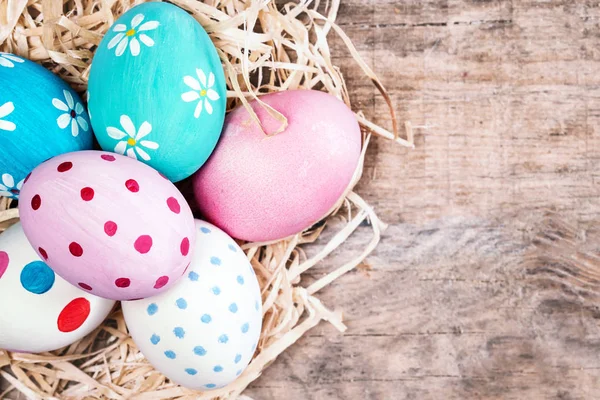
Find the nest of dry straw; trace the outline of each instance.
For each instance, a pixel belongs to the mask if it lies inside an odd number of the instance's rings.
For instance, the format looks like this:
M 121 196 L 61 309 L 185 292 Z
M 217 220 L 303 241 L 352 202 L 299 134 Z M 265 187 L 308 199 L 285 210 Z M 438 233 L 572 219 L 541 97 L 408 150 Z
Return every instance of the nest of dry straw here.
M 325 4 L 309 0 L 285 4 L 268 0 L 170 0 L 191 13 L 206 29 L 216 46 L 223 63 L 228 86 L 228 109 L 241 105 L 247 106 L 247 101 L 265 93 L 298 88 L 325 90 L 352 105 L 340 69 L 333 64 L 327 39 L 329 35 L 338 34 L 355 60 L 380 91 L 390 109 L 392 124 L 391 132 L 367 120 L 359 111 L 356 115 L 364 130 L 364 145 L 360 164 L 347 192 L 324 222 L 288 239 L 272 243 L 248 243 L 243 246 L 256 271 L 262 289 L 263 309 L 263 329 L 255 357 L 244 373 L 233 383 L 222 389 L 204 393 L 191 391 L 173 384 L 149 365 L 128 335 L 120 308 L 115 309 L 105 323 L 94 332 L 71 346 L 51 353 L 37 354 L 12 353 L 0 350 L 0 387 L 4 388 L 0 398 L 24 395 L 30 399 L 56 398 L 165 399 L 169 398 L 234 399 L 281 353 L 322 320 L 328 321 L 341 331 L 345 330 L 341 312 L 334 312 L 317 298 L 317 293 L 338 277 L 356 267 L 376 247 L 384 226 L 370 206 L 351 190 L 360 178 L 366 148 L 373 133 L 407 146 L 413 146 L 410 125 L 406 125 L 407 139 L 400 138 L 389 97 L 375 75 L 362 60 L 348 38 L 335 22 L 340 0 L 332 0 Z M 122 13 L 140 1 L 126 0 L 3 0 L 0 4 L 0 51 L 12 52 L 42 64 L 60 76 L 83 95 L 86 89 L 89 70 L 95 48 L 111 25 Z M 323 260 L 344 242 L 364 220 L 369 220 L 373 236 L 360 255 L 344 265 L 334 266 L 329 273 L 308 286 L 301 284 L 302 274 Z M 300 245 L 317 241 L 327 221 L 335 217 L 345 221 L 317 255 L 307 258 Z M 18 212 L 7 198 L 0 201 L 0 231 L 18 220 Z

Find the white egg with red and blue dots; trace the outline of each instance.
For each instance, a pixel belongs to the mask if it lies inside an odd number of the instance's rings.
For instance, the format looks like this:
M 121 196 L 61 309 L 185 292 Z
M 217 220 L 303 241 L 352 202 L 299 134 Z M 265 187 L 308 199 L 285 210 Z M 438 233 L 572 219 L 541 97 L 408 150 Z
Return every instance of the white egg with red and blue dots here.
M 92 148 L 93 142 L 89 118 L 82 101 L 74 90 L 57 76 L 39 65 L 16 55 L 0 52 L 0 155 L 0 196 L 18 199 L 24 179 L 29 172 L 41 163 L 51 157 L 68 152 Z
M 135 301 L 123 302 L 122 307 L 129 331 L 134 341 L 149 362 L 171 380 L 190 389 L 205 390 L 220 388 L 234 381 L 247 366 L 254 354 L 260 335 L 262 324 L 262 303 L 258 281 L 250 263 L 242 249 L 225 233 L 218 228 L 204 221 L 196 220 L 197 238 L 190 265 L 183 278 L 167 291 L 151 298 Z
M 27 240 L 19 222 L 0 234 L 0 349 L 23 352 L 41 352 L 55 350 L 71 344 L 85 336 L 100 325 L 112 308 L 115 302 L 97 297 L 71 285 L 58 276 L 41 260 Z

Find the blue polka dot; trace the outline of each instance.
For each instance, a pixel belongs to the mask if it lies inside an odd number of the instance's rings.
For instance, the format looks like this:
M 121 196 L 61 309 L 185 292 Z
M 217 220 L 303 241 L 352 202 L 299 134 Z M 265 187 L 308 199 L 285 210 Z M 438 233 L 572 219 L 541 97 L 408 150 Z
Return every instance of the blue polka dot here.
M 174 351 L 169 350 L 164 352 L 165 356 L 170 359 L 175 359 L 176 357 L 176 355 Z
M 185 299 L 181 298 L 180 298 L 176 300 L 176 304 L 179 309 L 183 309 L 182 310 L 187 308 L 187 301 Z
M 258 300 L 256 301 L 255 302 L 255 308 L 257 312 L 259 309 L 259 304 Z
M 211 384 L 206 384 L 205 387 L 209 389 L 211 389 L 216 387 L 216 384 L 210 383 Z
M 211 264 L 219 266 L 220 264 L 221 266 L 221 262 L 220 258 L 213 256 L 210 260 Z
M 198 355 L 199 356 L 203 356 L 207 354 L 207 351 L 201 346 L 196 346 L 194 349 L 194 354 Z
M 154 345 L 158 344 L 160 341 L 160 336 L 153 334 L 150 339 L 151 343 Z
M 197 370 L 192 368 L 187 368 L 186 367 L 185 372 L 190 375 L 195 375 L 197 374 Z
M 147 310 L 148 315 L 152 316 L 153 315 L 158 311 L 158 306 L 155 304 L 157 303 L 150 303 L 152 304 L 148 305 Z
M 230 312 L 235 313 L 238 311 L 238 307 L 236 303 L 232 303 L 231 305 L 230 303 L 229 310 Z
M 232 244 L 229 244 L 228 247 L 231 251 L 236 252 L 237 252 L 237 248 Z
M 55 281 L 55 274 L 43 261 L 33 261 L 26 265 L 21 271 L 20 280 L 22 286 L 29 292 L 35 294 L 42 294 L 48 292 L 52 287 Z
M 225 334 L 221 334 L 223 335 L 219 336 L 218 341 L 221 343 L 227 343 L 228 341 L 229 340 L 227 335 Z
M 235 357 L 234 361 L 236 364 L 240 362 L 242 357 L 242 355 L 241 354 L 237 354 Z
M 236 376 L 239 376 L 242 372 L 241 368 L 240 371 L 239 369 L 236 373 Z
M 211 316 L 209 314 L 205 314 L 201 317 L 201 321 L 204 323 L 210 323 L 212 320 Z
M 217 366 L 214 366 L 213 371 L 216 372 L 221 372 L 223 371 L 223 367 L 219 365 L 215 365 Z
M 211 230 L 205 227 L 201 227 L 200 230 L 203 233 L 207 234 L 211 232 Z
M 249 323 L 244 323 L 241 327 L 241 332 L 243 333 L 247 333 L 249 329 Z
M 199 276 L 196 272 L 192 271 L 190 271 L 188 275 L 188 278 L 192 281 L 198 281 Z
M 221 292 L 220 288 L 218 286 L 214 286 L 212 289 L 212 291 L 215 295 L 219 295 Z
M 185 333 L 184 329 L 180 327 L 176 327 L 175 329 L 174 327 L 173 333 L 174 333 L 176 337 L 181 339 L 184 338 L 185 334 Z
M 237 278 L 237 282 L 241 285 L 245 284 L 244 283 L 244 278 L 240 275 L 238 275 Z

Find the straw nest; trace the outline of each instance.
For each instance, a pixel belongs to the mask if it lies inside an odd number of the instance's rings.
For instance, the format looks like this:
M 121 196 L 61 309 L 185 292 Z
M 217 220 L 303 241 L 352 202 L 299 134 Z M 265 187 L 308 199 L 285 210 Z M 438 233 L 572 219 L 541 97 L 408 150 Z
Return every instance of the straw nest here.
M 343 332 L 346 328 L 341 313 L 333 311 L 318 299 L 317 293 L 337 278 L 359 265 L 376 246 L 385 227 L 368 204 L 351 190 L 360 178 L 365 152 L 372 133 L 383 136 L 401 145 L 412 147 L 411 125 L 406 124 L 406 139 L 400 138 L 392 106 L 385 90 L 375 75 L 360 57 L 349 39 L 335 22 L 340 0 L 319 4 L 319 0 L 307 0 L 285 4 L 268 0 L 170 0 L 194 16 L 206 29 L 217 48 L 222 61 L 228 86 L 228 109 L 241 105 L 248 107 L 247 101 L 265 93 L 290 89 L 311 88 L 326 91 L 351 105 L 351 100 L 339 68 L 333 64 L 327 39 L 332 34 L 338 35 L 354 59 L 378 89 L 389 107 L 392 123 L 390 132 L 367 120 L 359 110 L 356 115 L 364 131 L 363 150 L 359 167 L 347 192 L 324 221 L 297 235 L 274 243 L 248 243 L 243 246 L 256 271 L 261 286 L 264 312 L 262 333 L 255 357 L 242 375 L 226 388 L 209 392 L 195 392 L 173 384 L 149 365 L 128 335 L 121 310 L 117 307 L 101 327 L 77 343 L 55 352 L 40 354 L 13 353 L 0 350 L 0 383 L 6 388 L 0 397 L 54 398 L 165 399 L 169 398 L 230 399 L 238 397 L 280 354 L 321 321 L 327 321 Z M 60 76 L 81 94 L 85 93 L 90 64 L 96 47 L 113 22 L 124 12 L 140 1 L 126 0 L 2 0 L 0 4 L 0 51 L 11 52 L 38 62 Z M 307 286 L 302 285 L 301 276 L 340 246 L 367 219 L 370 223 L 373 237 L 358 257 L 343 265 L 333 266 L 331 272 Z M 327 222 L 334 217 L 345 221 L 317 255 L 307 258 L 300 245 L 317 241 Z M 9 199 L 0 199 L 0 231 L 18 220 L 18 213 Z M 272 110 L 285 127 L 286 118 Z

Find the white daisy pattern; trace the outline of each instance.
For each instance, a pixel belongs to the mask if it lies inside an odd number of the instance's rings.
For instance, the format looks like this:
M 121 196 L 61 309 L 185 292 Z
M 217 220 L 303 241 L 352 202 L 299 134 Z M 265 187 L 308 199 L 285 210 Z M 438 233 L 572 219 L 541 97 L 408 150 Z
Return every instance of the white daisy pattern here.
M 23 179 L 15 185 L 15 182 L 13 176 L 7 173 L 3 173 L 1 177 L 0 192 L 0 196 L 8 197 L 9 198 L 18 199 L 23 183 Z
M 87 91 L 87 100 L 88 110 L 88 114 L 90 121 L 91 123 L 92 121 L 92 114 L 89 106 L 90 104 L 90 96 L 91 98 L 89 91 Z
M 7 102 L 0 106 L 0 131 L 15 131 L 16 127 L 15 123 L 3 119 L 10 115 L 14 110 L 14 104 L 11 102 Z
M 112 49 L 116 46 L 115 54 L 119 57 L 124 54 L 124 53 L 128 46 L 133 57 L 140 55 L 140 42 L 146 46 L 151 48 L 155 44 L 154 40 L 145 33 L 156 29 L 159 25 L 159 21 L 148 21 L 142 24 L 145 17 L 143 14 L 137 14 L 132 19 L 129 30 L 125 24 L 116 24 L 112 31 L 117 33 L 108 44 L 108 49 Z
M 14 55 L 8 53 L 0 52 L 0 67 L 13 68 L 14 68 L 16 62 L 17 63 L 23 63 L 24 61 L 23 59 Z
M 64 129 L 71 125 L 71 132 L 73 137 L 77 137 L 79 134 L 79 128 L 80 128 L 87 132 L 89 128 L 88 124 L 84 117 L 85 113 L 85 110 L 83 106 L 80 102 L 75 102 L 71 93 L 67 90 L 63 90 L 63 93 L 66 103 L 60 99 L 54 98 L 52 101 L 53 106 L 57 109 L 65 112 L 57 118 L 57 123 L 60 128 Z
M 123 114 L 120 118 L 120 124 L 124 131 L 114 127 L 107 127 L 107 133 L 110 137 L 119 141 L 113 150 L 117 153 L 125 155 L 134 159 L 138 156 L 145 161 L 149 161 L 152 157 L 142 148 L 153 150 L 159 149 L 159 144 L 155 142 L 142 139 L 151 133 L 152 127 L 150 123 L 145 121 L 141 124 L 137 132 L 135 126 L 129 116 Z
M 198 102 L 194 112 L 194 117 L 198 119 L 204 108 L 208 114 L 213 114 L 213 108 L 210 102 L 220 99 L 219 94 L 213 89 L 215 82 L 215 76 L 211 71 L 207 79 L 206 75 L 202 69 L 196 69 L 197 79 L 191 76 L 184 76 L 184 83 L 193 90 L 185 92 L 181 96 L 182 100 L 186 102 L 192 102 L 198 100 Z

